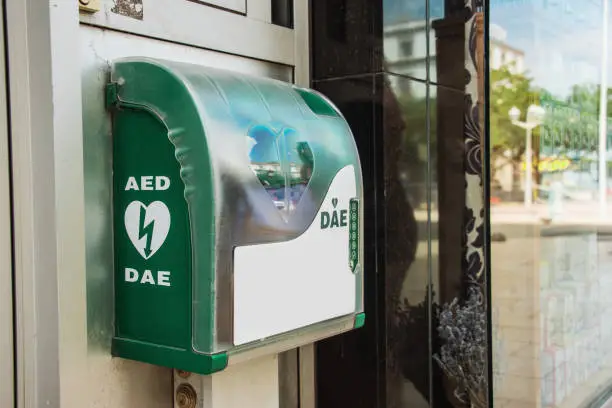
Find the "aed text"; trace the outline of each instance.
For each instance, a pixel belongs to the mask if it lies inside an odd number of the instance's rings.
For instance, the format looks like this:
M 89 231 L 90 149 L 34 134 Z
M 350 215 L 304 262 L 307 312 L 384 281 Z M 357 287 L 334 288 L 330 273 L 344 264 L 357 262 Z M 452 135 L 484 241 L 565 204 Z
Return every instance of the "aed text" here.
M 125 191 L 133 190 L 138 191 L 162 191 L 167 190 L 170 186 L 170 181 L 169 177 L 163 176 L 140 176 L 140 184 L 136 177 L 130 176 L 127 181 L 125 188 Z

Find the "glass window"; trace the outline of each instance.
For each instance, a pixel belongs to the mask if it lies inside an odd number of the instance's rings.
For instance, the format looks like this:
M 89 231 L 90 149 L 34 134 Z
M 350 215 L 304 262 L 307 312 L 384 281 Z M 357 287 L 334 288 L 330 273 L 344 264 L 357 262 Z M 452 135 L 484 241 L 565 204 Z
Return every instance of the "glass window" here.
M 608 62 L 610 50 L 610 0 L 538 0 L 516 1 L 491 0 L 489 12 L 491 25 L 499 35 L 494 39 L 491 31 L 490 90 L 489 172 L 491 197 L 491 282 L 493 329 L 494 406 L 531 407 L 552 407 L 607 406 L 612 384 L 612 318 L 609 299 L 612 287 L 612 246 L 610 217 L 612 213 L 608 117 L 612 114 L 612 107 L 608 102 L 612 84 L 612 65 Z
M 391 73 L 417 78 L 423 80 L 427 80 L 427 67 L 428 63 L 427 46 L 427 0 L 382 0 L 382 44 L 385 62 L 385 70 Z

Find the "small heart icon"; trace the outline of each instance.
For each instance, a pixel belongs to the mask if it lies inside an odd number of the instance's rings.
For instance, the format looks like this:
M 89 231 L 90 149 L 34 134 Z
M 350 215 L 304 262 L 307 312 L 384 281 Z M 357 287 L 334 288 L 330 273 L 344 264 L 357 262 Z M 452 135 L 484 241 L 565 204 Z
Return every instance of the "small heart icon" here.
M 333 198 L 332 200 L 332 204 L 334 208 L 336 208 L 338 203 L 338 199 L 337 198 Z
M 169 231 L 171 222 L 169 209 L 162 201 L 154 201 L 147 206 L 139 201 L 133 201 L 127 206 L 124 217 L 124 222 L 127 234 L 135 248 L 144 259 L 148 259 L 156 253 L 164 243 Z

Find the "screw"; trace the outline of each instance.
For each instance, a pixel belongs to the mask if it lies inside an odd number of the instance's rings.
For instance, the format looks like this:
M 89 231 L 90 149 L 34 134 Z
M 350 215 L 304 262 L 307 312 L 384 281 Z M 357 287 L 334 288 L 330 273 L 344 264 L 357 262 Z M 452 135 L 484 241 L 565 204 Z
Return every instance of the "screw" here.
M 187 379 L 191 374 L 192 373 L 182 370 L 177 370 L 177 375 L 182 378 Z
M 196 408 L 197 400 L 197 396 L 196 392 L 193 387 L 189 384 L 184 383 L 179 385 L 177 389 L 175 399 L 176 405 L 180 408 Z

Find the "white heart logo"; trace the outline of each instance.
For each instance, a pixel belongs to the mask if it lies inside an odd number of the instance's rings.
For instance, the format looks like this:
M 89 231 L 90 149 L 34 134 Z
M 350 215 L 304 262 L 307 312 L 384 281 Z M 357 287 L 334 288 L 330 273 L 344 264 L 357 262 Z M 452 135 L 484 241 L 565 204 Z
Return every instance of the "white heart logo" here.
M 124 217 L 124 222 L 127 233 L 132 243 L 136 249 L 144 259 L 148 259 L 156 253 L 163 244 L 168 234 L 171 222 L 169 209 L 162 201 L 155 201 L 146 206 L 141 201 L 133 201 L 127 206 Z

